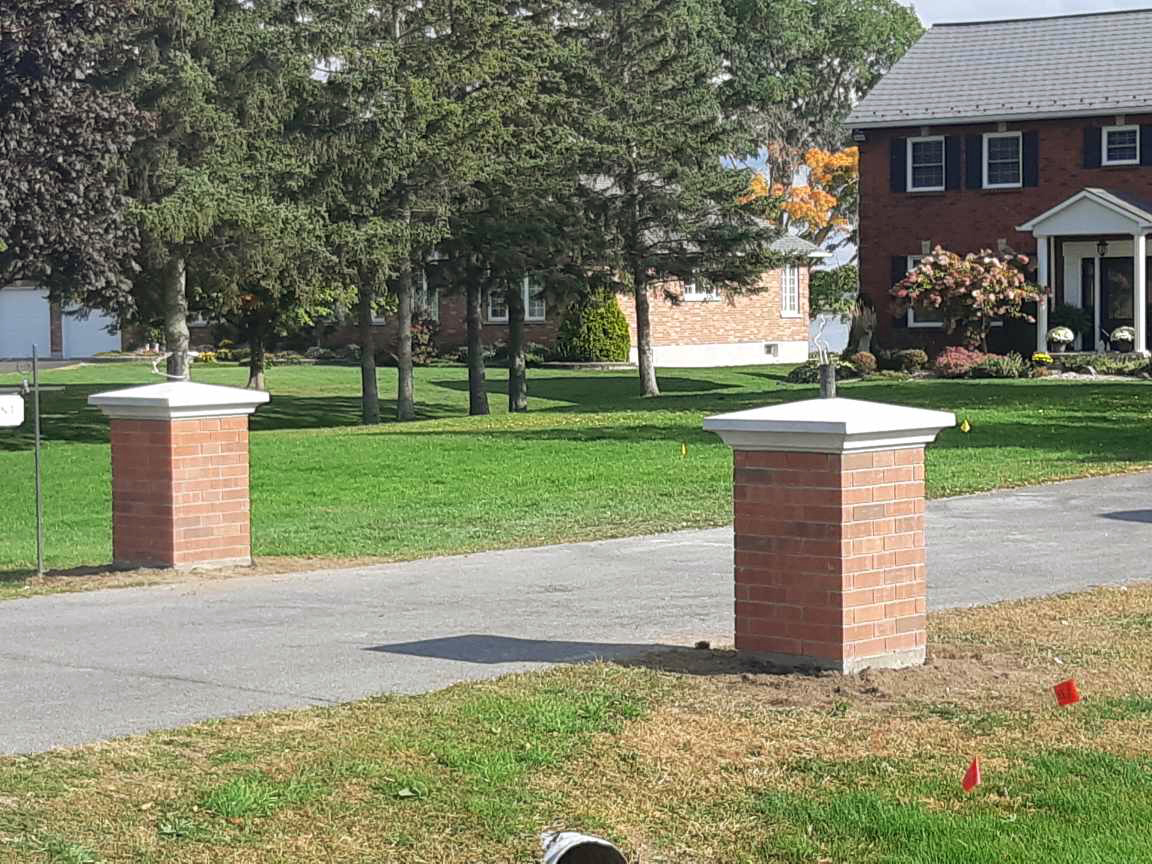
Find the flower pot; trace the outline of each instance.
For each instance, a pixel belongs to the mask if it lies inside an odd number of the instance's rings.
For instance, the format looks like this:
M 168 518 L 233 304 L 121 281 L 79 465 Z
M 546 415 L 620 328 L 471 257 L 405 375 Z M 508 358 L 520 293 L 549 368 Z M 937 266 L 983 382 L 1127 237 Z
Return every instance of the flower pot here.
M 1122 353 L 1127 353 L 1132 351 L 1133 343 L 1128 341 L 1114 341 L 1110 344 L 1113 350 Z
M 1065 353 L 1068 349 L 1068 343 L 1059 342 L 1049 342 L 1049 353 Z

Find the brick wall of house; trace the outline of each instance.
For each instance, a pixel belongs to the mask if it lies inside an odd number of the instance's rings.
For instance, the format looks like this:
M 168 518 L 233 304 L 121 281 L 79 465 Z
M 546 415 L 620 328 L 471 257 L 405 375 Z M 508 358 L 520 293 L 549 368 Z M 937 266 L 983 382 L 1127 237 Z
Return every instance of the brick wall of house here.
M 466 298 L 462 295 L 441 295 L 439 303 L 439 329 L 437 343 L 440 349 L 446 351 L 461 347 L 467 344 L 466 321 Z M 525 321 L 524 336 L 526 342 L 550 345 L 554 342 L 559 324 L 563 316 L 563 310 L 553 303 L 549 303 L 546 314 L 546 320 L 542 322 Z M 347 322 L 323 338 L 323 345 L 334 347 L 343 346 L 357 342 L 357 328 L 354 322 Z M 378 348 L 395 348 L 397 336 L 397 325 L 394 319 L 384 321 L 373 327 Z M 482 326 L 482 340 L 485 345 L 491 346 L 508 341 L 508 325 L 485 321 Z
M 1008 123 L 1003 131 L 1038 132 L 1038 186 L 1015 189 L 957 189 L 940 192 L 892 192 L 889 185 L 891 138 L 930 135 L 960 136 L 962 150 L 965 135 L 1000 131 L 996 123 L 968 125 L 865 130 L 866 140 L 860 143 L 860 235 L 859 258 L 861 289 L 872 297 L 878 309 L 877 337 L 881 344 L 930 343 L 942 341 L 938 331 L 902 328 L 881 310 L 888 309 L 893 257 L 920 254 L 924 243 L 962 253 L 987 248 L 996 250 L 1001 239 L 1016 252 L 1035 255 L 1036 239 L 1014 229 L 1087 187 L 1101 187 L 1152 200 L 1152 167 L 1132 166 L 1083 167 L 1084 128 L 1116 125 L 1117 117 L 1103 117 Z M 1152 115 L 1126 115 L 1125 124 L 1152 124 Z M 1008 341 L 1020 327 L 1011 325 L 992 335 Z
M 762 291 L 726 298 L 721 291 L 721 299 L 714 301 L 686 301 L 675 305 L 665 298 L 663 286 L 650 290 L 650 313 L 653 346 L 660 346 L 777 341 L 808 341 L 808 268 L 800 267 L 800 315 L 796 317 L 782 317 L 780 312 L 781 270 L 775 270 L 765 274 Z M 636 345 L 636 325 L 635 302 L 631 295 L 620 295 L 619 302 L 628 322 L 632 343 Z M 683 289 L 677 282 L 672 289 L 679 292 Z

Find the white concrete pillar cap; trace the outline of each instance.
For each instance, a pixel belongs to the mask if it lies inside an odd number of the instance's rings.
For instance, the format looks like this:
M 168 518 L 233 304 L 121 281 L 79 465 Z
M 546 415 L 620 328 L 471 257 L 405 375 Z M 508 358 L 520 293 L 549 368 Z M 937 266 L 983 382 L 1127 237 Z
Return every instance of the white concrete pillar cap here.
M 258 406 L 268 402 L 270 398 L 268 392 L 205 384 L 187 381 L 172 381 L 121 390 L 92 394 L 88 399 L 88 404 L 101 409 L 109 418 L 166 420 L 252 415 Z
M 826 453 L 841 453 L 921 447 L 934 440 L 941 429 L 953 427 L 956 421 L 953 413 L 844 398 L 806 400 L 711 416 L 704 420 L 703 429 L 715 432 L 734 449 Z

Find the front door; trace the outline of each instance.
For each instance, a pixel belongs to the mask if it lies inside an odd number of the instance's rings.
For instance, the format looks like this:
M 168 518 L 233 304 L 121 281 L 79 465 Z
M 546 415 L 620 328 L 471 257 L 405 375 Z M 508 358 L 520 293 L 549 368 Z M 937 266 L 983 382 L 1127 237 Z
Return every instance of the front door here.
M 1121 326 L 1134 326 L 1134 270 L 1132 257 L 1106 257 L 1101 259 L 1101 301 L 1100 324 L 1102 330 L 1109 333 Z

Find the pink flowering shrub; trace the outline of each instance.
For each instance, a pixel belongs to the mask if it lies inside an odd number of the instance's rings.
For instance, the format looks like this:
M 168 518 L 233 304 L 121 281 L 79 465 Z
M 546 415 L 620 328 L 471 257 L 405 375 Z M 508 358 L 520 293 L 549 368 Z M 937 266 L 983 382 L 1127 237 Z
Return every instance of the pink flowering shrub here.
M 987 250 L 961 256 L 938 247 L 929 255 L 924 257 L 908 275 L 891 289 L 898 315 L 911 306 L 936 312 L 943 317 L 947 334 L 961 332 L 968 347 L 986 348 L 987 331 L 993 320 L 1005 318 L 1025 318 L 1031 322 L 1035 319 L 1023 311 L 1024 303 L 1037 301 L 1042 294 L 1040 287 L 1029 283 L 1025 270 L 1029 259 L 1022 255 L 995 255 Z
M 936 358 L 933 365 L 934 372 L 939 376 L 945 378 L 961 378 L 968 377 L 973 369 L 983 363 L 987 355 L 982 352 L 956 346 L 944 349 Z

